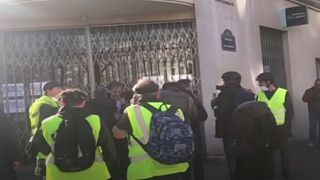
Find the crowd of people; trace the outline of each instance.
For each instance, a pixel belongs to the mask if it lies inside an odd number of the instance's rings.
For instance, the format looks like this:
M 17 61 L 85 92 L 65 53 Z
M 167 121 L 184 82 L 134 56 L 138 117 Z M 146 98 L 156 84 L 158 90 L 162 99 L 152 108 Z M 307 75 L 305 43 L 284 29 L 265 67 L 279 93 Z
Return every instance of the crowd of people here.
M 160 89 L 158 84 L 149 79 L 140 79 L 131 90 L 126 90 L 121 82 L 113 82 L 104 87 L 96 88 L 93 97 L 89 97 L 86 93 L 78 89 L 66 89 L 56 82 L 47 82 L 43 87 L 44 94 L 29 107 L 29 117 L 31 128 L 31 136 L 27 148 L 28 155 L 36 157 L 35 175 L 40 179 L 55 180 L 89 179 L 94 180 L 110 179 L 117 180 L 132 180 L 139 179 L 162 180 L 204 180 L 204 147 L 202 126 L 208 115 L 200 99 L 192 94 L 193 85 L 190 79 L 182 79 L 176 82 L 165 82 Z M 223 146 L 229 172 L 230 180 L 272 180 L 274 176 L 274 152 L 280 150 L 280 155 L 282 178 L 291 179 L 289 164 L 288 139 L 291 131 L 291 122 L 293 115 L 293 109 L 291 100 L 288 90 L 277 86 L 272 74 L 267 72 L 259 74 L 256 78 L 257 83 L 261 90 L 255 95 L 250 89 L 246 89 L 241 86 L 241 74 L 232 70 L 222 74 L 223 84 L 215 87 L 219 92 L 218 96 L 212 100 L 211 104 L 216 120 L 215 138 L 222 138 Z M 10 135 L 13 131 L 3 111 L 0 123 L 1 142 L 7 142 L 6 146 L 1 146 L 1 168 L 0 175 L 6 180 L 16 180 L 15 171 L 20 165 L 15 140 Z M 318 78 L 312 87 L 307 90 L 303 97 L 303 101 L 308 103 L 310 126 L 310 138 L 308 146 L 313 147 L 318 143 L 317 128 L 319 124 L 320 81 Z M 192 134 L 192 145 L 190 145 L 188 137 Z M 5 158 L 5 154 L 15 154 Z
M 192 94 L 192 80 L 184 79 L 174 82 L 170 82 L 163 84 L 162 88 L 152 80 L 141 78 L 131 90 L 125 90 L 123 84 L 116 82 L 112 82 L 105 87 L 96 88 L 93 97 L 89 97 L 86 93 L 78 89 L 68 89 L 55 82 L 46 82 L 42 88 L 44 94 L 31 105 L 28 112 L 31 128 L 31 137 L 26 149 L 29 155 L 36 158 L 36 165 L 34 173 L 37 179 L 59 180 L 86 179 L 98 180 L 107 179 L 121 180 L 128 179 L 199 179 L 204 179 L 203 158 L 204 160 L 201 125 L 207 118 L 207 113 L 200 100 Z M 175 116 L 186 124 L 179 127 L 189 127 L 192 135 L 192 145 L 189 150 L 192 158 L 177 161 L 168 163 L 160 163 L 156 160 L 141 146 L 136 143 L 145 137 L 151 137 L 154 133 L 150 123 L 152 115 L 148 105 L 165 113 L 175 107 Z M 175 141 L 174 148 L 187 146 L 187 140 L 178 137 L 179 141 Z M 183 137 L 185 132 L 181 129 L 174 129 L 175 135 Z M 14 171 L 19 161 L 13 161 L 12 175 Z M 5 180 L 16 179 L 12 176 Z M 141 129 L 141 124 L 147 125 Z M 138 107 L 140 112 L 135 111 Z M 133 137 L 138 137 L 136 141 Z
M 212 103 L 212 107 L 216 118 L 216 137 L 222 138 L 224 150 L 226 156 L 230 179 L 233 180 L 265 180 L 274 178 L 273 155 L 275 150 L 280 150 L 282 178 L 291 179 L 289 164 L 288 141 L 291 121 L 293 114 L 293 109 L 291 99 L 287 90 L 277 86 L 272 74 L 267 72 L 259 74 L 256 78 L 257 83 L 261 90 L 256 95 L 248 89 L 241 87 L 241 76 L 238 72 L 230 71 L 222 74 L 223 85 L 216 87 L 221 91 L 216 99 Z

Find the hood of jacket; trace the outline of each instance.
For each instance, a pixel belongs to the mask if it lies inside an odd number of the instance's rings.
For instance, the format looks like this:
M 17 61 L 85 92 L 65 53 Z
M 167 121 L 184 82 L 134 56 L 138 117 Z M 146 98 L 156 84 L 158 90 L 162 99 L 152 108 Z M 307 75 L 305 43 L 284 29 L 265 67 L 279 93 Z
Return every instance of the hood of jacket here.
M 266 104 L 267 103 L 262 102 L 250 101 L 243 103 L 242 104 L 238 106 L 237 111 L 246 116 L 253 117 L 251 118 L 256 118 L 260 117 L 269 112 L 270 112 L 270 110 Z

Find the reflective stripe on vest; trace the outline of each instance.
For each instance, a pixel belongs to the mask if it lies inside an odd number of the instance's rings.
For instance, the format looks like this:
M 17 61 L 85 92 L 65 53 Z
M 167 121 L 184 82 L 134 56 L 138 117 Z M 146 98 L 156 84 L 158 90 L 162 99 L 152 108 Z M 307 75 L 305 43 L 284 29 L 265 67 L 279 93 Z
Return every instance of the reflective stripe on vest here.
M 59 169 L 55 166 L 54 161 L 54 157 L 52 153 L 50 153 L 46 161 L 46 180 L 71 180 L 82 179 L 99 180 L 103 180 L 108 179 L 111 177 L 108 169 L 102 155 L 100 147 L 97 147 L 95 160 L 92 166 L 85 170 L 77 172 L 68 173 L 59 171 Z M 53 152 L 54 150 L 54 137 L 59 127 L 63 120 L 60 115 L 56 115 L 46 119 L 42 123 L 43 135 L 46 141 L 50 147 Z M 91 115 L 85 118 L 90 125 L 92 129 L 95 141 L 97 143 L 101 127 L 100 120 L 98 116 L 95 115 Z
M 165 165 L 158 162 L 152 159 L 135 140 L 131 136 L 129 146 L 129 157 L 131 162 L 128 168 L 127 176 L 128 180 L 143 179 L 151 178 L 152 177 L 178 173 L 186 171 L 188 167 L 188 163 L 182 163 L 174 165 Z M 149 139 L 149 134 L 151 117 L 152 115 L 150 111 L 141 106 L 137 105 L 130 105 L 125 111 L 127 112 L 132 129 L 134 135 L 143 143 L 147 143 Z M 158 108 L 164 103 L 160 102 L 154 102 L 149 104 L 157 108 Z M 175 113 L 182 119 L 184 119 L 183 115 L 180 109 Z M 165 106 L 162 106 L 162 111 L 166 110 Z M 171 107 L 168 104 L 167 107 Z
M 53 107 L 54 108 L 59 108 L 59 107 L 58 103 L 51 98 L 45 95 L 43 96 L 42 96 L 38 99 L 30 106 L 29 111 L 29 116 L 31 127 L 31 131 L 33 136 L 35 134 L 38 128 L 39 119 L 40 115 L 40 109 L 43 104 L 46 104 Z M 52 115 L 54 115 L 53 113 Z
M 278 88 L 270 100 L 268 99 L 263 91 L 259 92 L 257 98 L 258 96 L 258 101 L 265 102 L 268 106 L 272 112 L 276 121 L 277 125 L 281 125 L 285 124 L 285 116 L 286 110 L 284 105 L 286 96 L 287 90 L 282 88 Z

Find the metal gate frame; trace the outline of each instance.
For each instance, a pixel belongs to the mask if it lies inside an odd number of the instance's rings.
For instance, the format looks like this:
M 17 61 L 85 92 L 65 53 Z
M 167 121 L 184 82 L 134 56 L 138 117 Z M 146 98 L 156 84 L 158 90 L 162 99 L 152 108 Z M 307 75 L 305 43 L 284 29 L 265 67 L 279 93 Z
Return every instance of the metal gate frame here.
M 189 39 L 191 44 L 190 45 L 193 51 L 192 75 L 195 86 L 194 87 L 194 91 L 195 95 L 200 95 L 201 90 L 200 83 L 199 73 L 200 69 L 199 65 L 197 39 L 195 24 L 194 20 L 184 20 L 182 21 L 152 22 L 146 23 L 133 24 L 113 25 L 107 25 L 93 26 L 79 27 L 57 28 L 45 30 L 12 31 L 4 32 L 0 32 L 0 84 L 5 85 L 6 90 L 8 90 L 8 86 L 7 77 L 8 73 L 12 73 L 8 67 L 8 60 L 7 53 L 4 49 L 11 44 L 5 44 L 5 38 L 6 34 L 23 32 L 21 33 L 35 33 L 38 31 L 50 33 L 53 31 L 57 31 L 57 33 L 61 33 L 63 31 L 71 31 L 75 29 L 79 29 L 79 32 L 83 31 L 84 44 L 86 51 L 81 53 L 86 53 L 80 55 L 83 59 L 85 56 L 87 66 L 82 67 L 78 63 L 78 72 L 80 67 L 87 71 L 87 77 L 82 76 L 79 78 L 87 78 L 88 82 L 87 87 L 82 86 L 82 89 L 89 91 L 92 96 L 94 91 L 97 86 L 95 77 L 94 66 L 95 66 L 93 48 L 92 39 L 92 35 L 91 31 L 93 28 L 114 27 L 128 26 L 132 25 L 133 26 L 158 24 L 181 23 L 186 22 L 190 23 L 192 31 L 192 35 L 192 39 Z M 29 136 L 29 122 L 24 119 L 28 119 L 27 118 L 24 113 L 14 113 L 12 118 L 13 118 L 17 125 L 17 135 L 19 139 L 20 151 L 23 152 L 23 148 Z M 9 113 L 9 100 L 13 100 L 18 108 L 19 103 L 16 90 L 16 96 L 12 99 L 8 94 L 4 97 L 2 93 L 4 87 L 0 87 L 2 89 L 0 92 L 0 102 L 7 102 L 5 109 Z M 31 102 L 36 98 L 30 97 L 32 92 L 28 92 L 30 94 L 24 94 L 23 99 L 27 104 L 31 104 Z M 15 87 L 17 90 L 17 83 L 15 80 L 17 74 L 13 75 Z M 23 67 L 21 73 L 22 78 L 26 78 L 24 72 Z M 39 69 L 38 76 L 41 76 L 40 70 L 42 66 L 40 63 Z M 19 58 L 15 65 L 19 66 Z M 179 73 L 177 78 L 181 78 Z M 28 70 L 33 71 L 32 67 Z M 173 58 L 171 63 L 175 62 Z M 180 67 L 177 71 L 180 72 Z M 58 71 L 58 68 L 53 70 Z M 57 76 L 56 71 L 54 76 Z M 50 64 L 49 62 L 48 66 L 49 68 Z M 174 65 L 169 63 L 169 68 L 171 64 Z M 67 64 L 71 62 L 66 62 Z M 15 70 L 17 68 L 12 68 Z M 164 67 L 165 69 L 168 67 Z

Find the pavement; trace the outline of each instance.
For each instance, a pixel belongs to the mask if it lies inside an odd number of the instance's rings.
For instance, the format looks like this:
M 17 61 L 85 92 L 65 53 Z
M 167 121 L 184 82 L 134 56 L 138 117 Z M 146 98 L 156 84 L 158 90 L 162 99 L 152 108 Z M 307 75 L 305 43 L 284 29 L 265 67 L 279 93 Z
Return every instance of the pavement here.
M 294 138 L 291 138 L 289 142 L 290 159 L 290 163 L 292 174 L 292 180 L 320 180 L 320 147 L 310 148 L 307 147 L 307 141 Z M 205 180 L 229 180 L 228 175 L 226 164 L 224 156 L 215 156 L 209 157 L 205 164 Z M 18 180 L 35 180 L 35 176 L 32 176 L 33 170 L 33 165 L 23 165 L 21 169 L 19 170 L 18 175 Z M 281 169 L 279 165 L 280 163 L 279 153 L 275 153 L 275 176 L 274 180 L 282 180 L 280 172 Z

